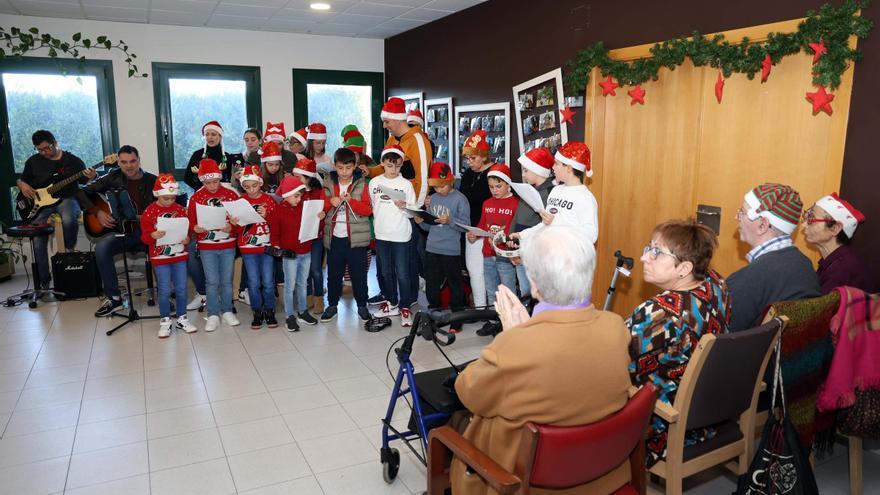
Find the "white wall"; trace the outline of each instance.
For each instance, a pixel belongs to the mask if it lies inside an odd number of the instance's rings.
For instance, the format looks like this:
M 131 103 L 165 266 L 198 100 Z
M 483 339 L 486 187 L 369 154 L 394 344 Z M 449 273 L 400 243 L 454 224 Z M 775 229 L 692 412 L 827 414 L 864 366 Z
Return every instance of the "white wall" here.
M 261 79 L 262 123 L 284 121 L 289 135 L 293 130 L 292 68 L 328 69 L 384 72 L 384 40 L 194 27 L 185 27 L 6 15 L 0 14 L 0 24 L 7 29 L 13 26 L 25 29 L 35 27 L 65 40 L 78 31 L 91 40 L 103 34 L 113 41 L 124 40 L 135 55 L 140 71 L 150 74 L 152 62 L 190 63 L 259 66 Z M 80 53 L 91 59 L 112 59 L 120 144 L 132 144 L 140 150 L 144 168 L 156 172 L 158 168 L 157 157 L 156 123 L 152 78 L 128 78 L 124 57 L 104 50 L 88 50 Z

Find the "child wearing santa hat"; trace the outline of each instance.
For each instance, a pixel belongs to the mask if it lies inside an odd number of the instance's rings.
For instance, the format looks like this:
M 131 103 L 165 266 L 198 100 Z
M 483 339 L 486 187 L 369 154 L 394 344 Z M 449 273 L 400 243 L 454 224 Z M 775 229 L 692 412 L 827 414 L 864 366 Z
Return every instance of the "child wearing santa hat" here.
M 547 148 L 542 147 L 533 149 L 517 158 L 522 167 L 522 177 L 524 182 L 534 187 L 538 192 L 544 205 L 546 206 L 548 197 L 554 185 L 552 175 L 552 170 L 555 160 L 553 155 Z M 515 214 L 513 232 L 520 232 L 541 223 L 542 219 L 538 211 L 536 211 L 525 202 L 521 201 Z M 526 295 L 530 293 L 530 284 L 523 265 L 519 262 L 519 258 L 513 258 L 513 262 L 516 267 L 517 280 L 520 288 L 520 295 Z
M 319 240 L 312 243 L 309 274 L 307 282 L 307 306 L 312 313 L 318 315 L 322 314 L 324 310 L 324 281 L 323 268 L 325 252 L 323 242 Z M 316 200 L 324 201 L 325 197 L 323 188 L 317 172 L 317 164 L 312 160 L 305 158 L 297 162 L 292 172 L 293 176 L 301 181 L 305 186 L 303 201 Z M 323 221 L 325 214 L 323 211 L 318 214 L 321 221 L 319 225 L 319 233 L 323 233 L 324 227 Z
M 239 226 L 238 248 L 242 256 L 244 272 L 248 278 L 249 301 L 253 314 L 252 329 L 259 330 L 265 322 L 268 328 L 276 328 L 278 324 L 275 315 L 275 273 L 274 258 L 265 253 L 265 249 L 269 244 L 269 224 L 265 222 Z M 250 165 L 244 168 L 241 180 L 245 193 L 241 196 L 251 204 L 258 214 L 266 220 L 277 204 L 271 195 L 262 192 L 263 181 L 258 167 Z M 230 220 L 232 224 L 238 226 L 234 218 Z
M 318 172 L 325 175 L 328 174 L 334 170 L 334 166 L 330 156 L 326 152 L 327 129 L 324 123 L 316 122 L 308 125 L 307 143 L 303 153 L 306 157 L 315 161 L 317 165 Z
M 209 230 L 201 225 L 198 205 L 211 208 L 223 208 L 222 201 L 236 201 L 240 197 L 231 189 L 220 185 L 222 174 L 218 164 L 213 160 L 207 159 L 200 162 L 198 174 L 203 186 L 190 197 L 188 208 L 188 216 L 190 220 L 190 230 L 196 237 L 206 283 L 206 300 L 208 316 L 205 331 L 211 332 L 219 327 L 222 312 L 222 321 L 231 327 L 241 324 L 233 312 L 232 290 L 233 268 L 235 253 L 236 228 L 227 221 L 222 227 Z
M 170 335 L 172 326 L 187 333 L 196 332 L 197 328 L 189 321 L 186 314 L 187 282 L 187 246 L 190 238 L 185 238 L 179 243 L 160 245 L 156 242 L 168 233 L 159 229 L 159 218 L 187 218 L 187 210 L 175 201 L 181 192 L 178 183 L 172 174 L 160 174 L 153 187 L 153 194 L 157 199 L 146 208 L 141 218 L 141 240 L 147 245 L 151 264 L 156 274 L 157 294 L 160 315 L 159 338 L 166 338 Z M 172 284 L 175 294 L 176 322 L 173 322 L 170 313 L 170 307 Z

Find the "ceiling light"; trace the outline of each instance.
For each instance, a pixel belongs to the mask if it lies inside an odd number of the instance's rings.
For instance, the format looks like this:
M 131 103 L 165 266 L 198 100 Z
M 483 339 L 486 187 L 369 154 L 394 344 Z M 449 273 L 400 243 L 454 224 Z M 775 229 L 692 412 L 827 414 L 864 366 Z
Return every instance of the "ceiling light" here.
M 319 2 L 317 3 L 311 3 L 310 6 L 311 9 L 316 10 L 323 11 L 330 10 L 331 6 L 327 3 Z

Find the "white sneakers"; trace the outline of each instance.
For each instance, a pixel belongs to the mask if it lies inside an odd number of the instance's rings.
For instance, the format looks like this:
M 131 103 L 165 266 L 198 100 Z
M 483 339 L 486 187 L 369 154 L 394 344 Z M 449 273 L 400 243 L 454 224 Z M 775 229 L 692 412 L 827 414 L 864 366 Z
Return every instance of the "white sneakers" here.
M 175 327 L 176 329 L 181 330 L 187 333 L 193 333 L 197 331 L 197 327 L 191 323 L 186 315 L 178 317 Z
M 194 298 L 187 304 L 186 309 L 189 311 L 197 310 L 201 307 L 205 305 L 206 303 L 205 295 L 196 294 Z
M 171 333 L 172 319 L 169 317 L 163 317 L 160 321 L 160 325 L 158 333 L 158 338 L 165 338 L 169 337 Z
M 220 320 L 219 316 L 215 315 L 210 315 L 212 316 L 207 317 L 207 322 L 205 328 L 205 332 L 211 332 L 216 331 L 220 324 Z
M 234 313 L 230 312 L 226 312 L 221 315 L 221 318 L 226 325 L 231 326 L 236 326 L 240 325 L 240 321 L 237 318 Z
M 238 301 L 250 306 L 249 292 L 246 290 L 244 290 L 239 292 L 238 297 Z
M 402 327 L 411 327 L 413 324 L 413 317 L 412 313 L 409 308 L 402 308 L 399 313 Z
M 193 333 L 197 331 L 197 327 L 191 323 L 185 315 L 179 317 L 174 325 L 177 330 L 181 330 L 187 333 Z M 166 338 L 170 336 L 173 322 L 171 317 L 163 317 L 160 321 L 160 327 L 158 333 L 158 338 Z M 206 327 L 206 331 L 209 331 Z
M 386 317 L 395 316 L 400 314 L 400 310 L 397 305 L 392 305 L 388 302 L 383 302 L 376 313 L 372 313 L 374 317 Z

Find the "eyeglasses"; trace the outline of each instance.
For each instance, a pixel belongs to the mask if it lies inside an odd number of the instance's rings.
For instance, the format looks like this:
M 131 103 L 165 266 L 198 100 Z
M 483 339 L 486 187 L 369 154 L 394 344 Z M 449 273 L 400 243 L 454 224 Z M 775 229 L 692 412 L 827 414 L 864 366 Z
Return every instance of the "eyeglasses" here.
M 465 159 L 470 162 L 470 161 L 474 161 L 478 159 L 477 155 L 465 155 Z
M 45 153 L 52 152 L 54 149 L 54 145 L 47 145 L 42 147 L 38 146 L 34 147 L 35 150 L 40 153 Z
M 663 250 L 659 247 L 648 244 L 643 249 L 643 254 L 649 254 L 651 260 L 657 260 L 660 255 L 664 254 L 674 258 L 675 259 L 680 261 L 680 258 L 678 256 L 671 252 Z
M 833 224 L 837 222 L 833 219 L 827 218 L 816 218 L 814 211 L 811 209 L 804 211 L 803 218 L 807 224 L 824 223 L 829 224 Z

